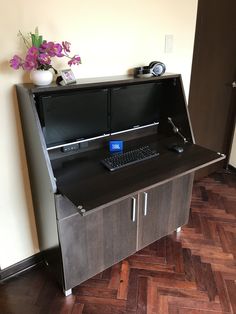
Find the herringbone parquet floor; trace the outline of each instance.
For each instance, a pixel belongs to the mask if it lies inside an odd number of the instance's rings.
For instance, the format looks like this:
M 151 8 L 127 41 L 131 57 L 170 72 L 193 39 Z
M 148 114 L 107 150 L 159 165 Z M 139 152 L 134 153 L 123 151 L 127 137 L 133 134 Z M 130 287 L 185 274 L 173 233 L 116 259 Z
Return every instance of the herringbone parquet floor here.
M 73 295 L 65 298 L 53 280 L 48 275 L 42 266 L 26 272 L 1 284 L 0 289 L 0 314 L 7 314 L 57 314 L 61 313 L 86 314 L 169 314 L 203 314 L 236 313 L 236 174 L 217 173 L 194 184 L 194 188 L 189 222 L 179 234 L 175 233 L 156 242 L 77 287 L 73 289 Z

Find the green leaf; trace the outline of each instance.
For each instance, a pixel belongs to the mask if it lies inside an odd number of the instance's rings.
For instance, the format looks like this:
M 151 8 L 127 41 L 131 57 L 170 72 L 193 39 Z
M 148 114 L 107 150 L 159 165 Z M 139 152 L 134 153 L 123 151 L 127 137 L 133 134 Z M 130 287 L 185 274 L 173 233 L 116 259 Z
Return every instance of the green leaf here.
M 40 34 L 40 36 L 36 34 L 31 34 L 32 44 L 34 46 L 38 48 L 39 48 L 43 41 L 43 38 Z
M 32 45 L 38 48 L 39 48 L 43 41 L 43 38 L 40 34 L 39 36 L 39 31 L 38 27 L 35 28 L 35 32 L 33 35 L 31 32 L 31 35 Z

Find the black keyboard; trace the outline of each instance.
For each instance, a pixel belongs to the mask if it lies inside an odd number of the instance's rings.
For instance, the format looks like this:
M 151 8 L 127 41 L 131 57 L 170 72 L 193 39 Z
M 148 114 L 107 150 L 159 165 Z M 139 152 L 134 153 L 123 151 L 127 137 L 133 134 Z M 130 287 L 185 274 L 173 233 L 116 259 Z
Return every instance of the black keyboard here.
M 148 146 L 144 146 L 137 149 L 121 153 L 117 153 L 113 155 L 108 157 L 101 161 L 110 171 L 114 171 L 127 166 L 133 164 L 156 157 L 160 154 L 159 153 L 153 150 Z

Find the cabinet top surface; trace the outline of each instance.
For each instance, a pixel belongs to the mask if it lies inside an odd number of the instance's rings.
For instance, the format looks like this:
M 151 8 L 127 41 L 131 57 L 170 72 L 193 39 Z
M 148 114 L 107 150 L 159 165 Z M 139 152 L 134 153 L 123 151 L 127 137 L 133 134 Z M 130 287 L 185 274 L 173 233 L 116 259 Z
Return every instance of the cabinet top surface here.
M 132 75 L 109 76 L 105 77 L 89 78 L 85 78 L 77 79 L 77 83 L 64 86 L 57 85 L 55 82 L 49 85 L 45 86 L 36 86 L 30 83 L 21 84 L 17 84 L 17 86 L 25 88 L 29 90 L 33 93 L 43 93 L 70 90 L 81 88 L 92 87 L 101 87 L 105 85 L 107 87 L 111 86 L 125 84 L 123 85 L 130 84 L 149 82 L 167 78 L 175 77 L 179 77 L 181 75 L 179 74 L 164 73 L 162 76 L 156 77 L 153 76 L 149 78 L 137 78 Z

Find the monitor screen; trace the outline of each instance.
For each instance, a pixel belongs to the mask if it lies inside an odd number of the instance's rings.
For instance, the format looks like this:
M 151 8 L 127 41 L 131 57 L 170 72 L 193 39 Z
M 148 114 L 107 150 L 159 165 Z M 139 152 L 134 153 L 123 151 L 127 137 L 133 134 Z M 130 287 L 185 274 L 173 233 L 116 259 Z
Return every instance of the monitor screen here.
M 158 123 L 159 119 L 159 112 L 160 104 L 162 101 L 163 96 L 162 89 L 162 82 L 154 82 L 156 83 L 141 84 L 122 87 L 116 88 L 111 88 L 111 134 L 115 133 L 134 129 L 146 126 L 151 124 Z
M 99 89 L 97 90 L 91 90 L 75 92 L 70 92 L 66 94 L 53 94 L 41 97 L 40 102 L 40 108 L 39 108 L 41 120 L 44 136 L 46 141 L 47 147 L 55 146 L 100 136 L 102 136 L 109 133 L 109 128 L 107 116 L 108 116 L 108 89 Z

